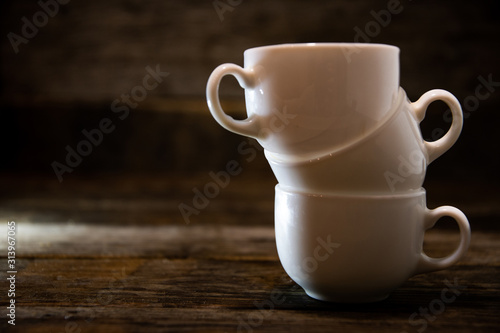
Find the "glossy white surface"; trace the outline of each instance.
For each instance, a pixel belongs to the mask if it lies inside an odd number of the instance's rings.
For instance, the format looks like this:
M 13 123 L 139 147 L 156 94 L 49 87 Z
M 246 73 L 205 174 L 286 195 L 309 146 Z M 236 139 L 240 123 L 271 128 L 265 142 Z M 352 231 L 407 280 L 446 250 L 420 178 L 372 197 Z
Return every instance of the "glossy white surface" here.
M 376 44 L 311 43 L 307 44 L 287 44 L 254 48 L 244 51 L 244 68 L 234 64 L 222 64 L 214 70 L 207 83 L 207 102 L 212 115 L 221 126 L 235 133 L 256 138 L 262 146 L 279 184 L 276 188 L 275 215 L 276 242 L 281 263 L 289 275 L 312 297 L 322 300 L 338 302 L 369 302 L 383 299 L 412 275 L 443 269 L 453 264 L 465 254 L 470 242 L 470 230 L 466 216 L 455 207 L 445 206 L 432 210 L 426 208 L 425 190 L 421 188 L 428 165 L 452 146 L 460 135 L 463 121 L 460 104 L 452 94 L 443 90 L 432 90 L 422 95 L 418 101 L 411 103 L 399 84 L 399 49 L 393 46 Z M 460 227 L 460 244 L 452 254 L 445 258 L 429 258 L 422 251 L 425 230 L 432 227 L 441 216 L 451 216 Z M 443 100 L 450 108 L 453 119 L 450 129 L 441 139 L 433 142 L 424 141 L 419 126 L 424 117 L 429 104 L 437 100 Z M 247 119 L 236 120 L 224 113 L 219 100 L 219 85 L 224 75 L 233 75 L 245 90 Z
M 276 189 L 275 210 L 275 228 L 277 248 L 280 260 L 287 274 L 312 297 L 320 300 L 336 302 L 370 302 L 384 299 L 396 288 L 413 275 L 447 268 L 461 258 L 467 251 L 470 241 L 470 230 L 468 221 L 464 214 L 454 207 L 444 206 L 431 210 L 426 208 L 425 190 L 421 189 L 397 195 L 317 195 L 288 190 L 278 185 Z M 424 234 L 441 216 L 450 216 L 455 219 L 460 229 L 460 244 L 452 254 L 444 258 L 430 258 L 422 252 Z
M 256 138 L 265 149 L 274 153 L 289 154 L 307 154 L 331 150 L 365 134 L 390 112 L 397 99 L 399 87 L 399 49 L 393 46 L 377 44 L 311 43 L 307 44 L 287 44 L 255 48 L 244 51 L 244 68 L 233 64 L 223 64 L 216 68 L 210 76 L 207 86 L 207 102 L 214 118 L 225 128 L 236 133 Z M 225 114 L 220 105 L 218 91 L 220 82 L 224 75 L 234 75 L 244 89 L 248 118 L 244 120 L 236 120 Z
M 365 135 L 358 138 L 322 155 L 310 156 L 313 154 L 290 155 L 276 154 L 266 150 L 265 155 L 279 183 L 285 186 L 316 193 L 343 192 L 381 193 L 394 192 L 404 192 L 410 190 L 418 190 L 423 184 L 428 164 L 449 149 L 456 141 L 461 131 L 463 120 L 461 108 L 455 97 L 445 90 L 433 90 L 426 93 L 414 104 L 409 101 L 404 91 L 400 89 L 399 99 L 390 113 Z M 423 118 L 428 105 L 435 100 L 443 100 L 449 105 L 453 119 L 451 127 L 444 137 L 434 142 L 424 141 L 419 125 Z

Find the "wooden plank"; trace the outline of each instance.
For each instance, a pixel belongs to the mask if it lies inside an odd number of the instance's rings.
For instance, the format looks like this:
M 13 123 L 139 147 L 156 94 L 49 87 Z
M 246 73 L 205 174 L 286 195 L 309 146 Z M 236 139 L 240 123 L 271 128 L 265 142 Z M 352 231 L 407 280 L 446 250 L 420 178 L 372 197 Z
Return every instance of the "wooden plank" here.
M 181 203 L 194 208 L 194 202 L 197 190 L 203 192 L 204 186 L 213 181 L 208 171 L 194 174 L 164 175 L 116 175 L 110 174 L 88 177 L 71 177 L 60 184 L 54 176 L 0 175 L 0 181 L 6 190 L 0 194 L 0 219 L 42 223 L 60 222 L 69 223 L 132 225 L 154 225 L 171 224 L 178 225 L 187 224 L 178 208 Z M 232 177 L 228 185 L 220 188 L 218 194 L 208 200 L 206 205 L 188 218 L 192 224 L 250 225 L 273 225 L 274 216 L 274 188 L 277 182 L 271 172 L 260 174 L 251 170 L 255 164 L 245 164 L 242 174 Z M 500 193 L 493 187 L 480 183 L 458 183 L 426 182 L 428 207 L 433 208 L 443 205 L 453 205 L 464 211 L 470 221 L 472 230 L 500 230 L 500 224 L 494 222 L 500 215 Z M 480 193 L 480 195 L 463 195 L 466 187 L 468 193 Z M 221 171 L 214 168 L 213 172 Z
M 372 12 L 387 10 L 387 1 L 311 1 L 307 2 L 279 0 L 263 4 L 249 1 L 228 8 L 221 18 L 210 1 L 150 1 L 146 7 L 138 1 L 110 0 L 105 2 L 73 2 L 61 6 L 58 14 L 50 18 L 37 35 L 26 44 L 21 43 L 17 54 L 8 39 L 4 38 L 2 51 L 3 65 L 0 72 L 3 78 L 4 98 L 23 101 L 41 96 L 58 100 L 113 100 L 142 82 L 146 67 L 161 64 L 161 70 L 171 73 L 157 89 L 148 92 L 148 96 L 204 96 L 207 77 L 216 66 L 227 61 L 243 65 L 243 51 L 250 47 L 287 42 L 353 42 L 355 38 L 362 42 L 385 42 L 399 46 L 401 50 L 402 84 L 413 98 L 435 85 L 449 89 L 458 96 L 467 96 L 474 93 L 472 83 L 479 74 L 498 73 L 497 51 L 491 44 L 499 32 L 494 6 L 487 2 L 473 3 L 462 1 L 450 11 L 449 3 L 436 3 L 431 11 L 425 3 L 400 3 L 403 13 L 389 17 L 389 23 L 379 26 Z M 34 14 L 41 9 L 37 2 L 9 1 L 1 14 L 4 36 L 11 32 L 22 35 L 23 15 L 31 21 Z M 241 89 L 235 84 L 221 91 L 226 96 L 241 96 Z M 371 26 L 380 28 L 381 35 L 376 38 L 367 30 Z M 467 24 L 460 24 L 463 17 L 468 17 Z M 420 17 L 426 17 L 426 24 L 419 22 Z M 456 59 L 459 55 L 463 62 L 471 65 L 464 65 Z M 474 49 L 471 53 L 462 50 Z
M 62 329 L 69 321 L 87 327 L 89 332 L 108 328 L 144 331 L 154 331 L 183 329 L 206 330 L 235 330 L 240 325 L 247 324 L 251 330 L 264 331 L 294 329 L 320 331 L 328 326 L 332 329 L 384 332 L 389 329 L 414 331 L 421 326 L 409 321 L 409 317 L 422 307 L 428 308 L 430 303 L 440 298 L 447 281 L 463 286 L 462 293 L 427 325 L 437 331 L 449 331 L 470 332 L 478 329 L 490 331 L 497 327 L 498 294 L 499 284 L 498 279 L 486 287 L 481 281 L 486 277 L 498 276 L 498 267 L 458 266 L 446 271 L 414 277 L 397 290 L 385 301 L 376 304 L 354 305 L 331 304 L 312 300 L 286 276 L 277 262 L 261 261 L 234 261 L 185 259 L 177 260 L 155 259 L 31 259 L 23 260 L 24 271 L 19 274 L 18 323 L 24 328 L 52 329 L 58 326 Z
M 26 224 L 18 223 L 17 239 L 19 256 L 30 258 L 59 258 L 63 257 L 72 258 L 104 258 L 108 257 L 127 258 L 197 258 L 231 260 L 277 260 L 277 255 L 274 240 L 274 229 L 270 227 L 217 226 L 188 225 L 172 226 L 105 226 L 78 224 L 71 225 L 61 224 Z M 0 246 L 5 246 L 6 240 L 0 239 Z
M 495 226 L 497 207 L 490 204 L 481 206 L 482 198 L 468 201 L 472 230 L 471 247 L 463 260 L 447 270 L 413 277 L 392 293 L 387 300 L 373 304 L 352 305 L 324 303 L 310 298 L 284 272 L 277 256 L 274 236 L 273 215 L 274 184 L 268 180 L 245 178 L 236 179 L 188 225 L 182 218 L 176 204 L 192 199 L 192 188 L 206 182 L 205 178 L 176 178 L 164 194 L 163 181 L 147 178 L 106 179 L 100 185 L 97 181 L 73 180 L 60 189 L 50 181 L 18 183 L 16 179 L 6 183 L 13 189 L 0 200 L 0 218 L 17 221 L 16 329 L 20 332 L 161 332 L 169 331 L 220 332 L 420 332 L 497 332 L 500 324 L 500 230 Z M 457 245 L 458 233 L 453 223 L 444 221 L 427 233 L 424 248 L 429 255 L 438 256 L 447 254 Z M 449 283 L 461 285 L 460 293 L 455 300 L 438 309 L 443 292 Z M 0 290 L 7 290 L 5 251 L 0 253 Z M 16 331 L 4 320 L 0 320 L 0 332 Z M 448 196 L 449 188 L 434 196 L 435 203 Z M 0 249 L 6 248 L 6 239 L 0 236 Z M 421 311 L 431 311 L 426 318 Z M 0 232 L 7 232 L 3 223 Z
M 123 258 L 190 258 L 232 260 L 277 260 L 273 226 L 192 225 L 130 226 L 73 224 L 46 224 L 17 222 L 17 255 L 26 258 L 95 258 L 104 258 L 108 257 Z M 500 265 L 500 247 L 498 233 L 477 231 L 472 233 L 471 246 L 463 262 L 467 264 Z M 426 233 L 424 248 L 428 254 L 436 257 L 446 255 L 456 247 L 458 240 L 458 232 L 453 230 L 431 230 Z M 6 239 L 0 239 L 0 248 L 6 248 Z M 6 224 L 2 227 L 6 231 Z
M 441 332 L 458 332 L 493 331 L 498 327 L 499 293 L 500 244 L 498 234 L 476 232 L 468 255 L 462 262 L 448 270 L 413 277 L 397 290 L 385 301 L 376 304 L 358 305 L 330 304 L 313 300 L 289 279 L 281 267 L 275 252 L 273 227 L 195 226 L 130 227 L 46 224 L 21 225 L 18 234 L 19 244 L 17 318 L 20 327 L 30 332 L 55 332 L 80 329 L 84 332 L 143 331 L 152 332 L 188 330 L 202 332 L 239 330 L 244 332 L 263 331 L 368 331 L 372 332 L 401 331 L 413 332 L 423 327 L 424 323 L 433 330 Z M 409 317 L 439 299 L 447 280 L 465 287 L 460 295 L 432 320 L 412 322 Z M 454 238 L 453 231 L 440 231 L 427 234 L 427 247 L 434 252 L 453 247 Z M 3 259 L 0 266 L 2 275 L 5 271 Z M 0 327 L 7 328 L 5 320 Z

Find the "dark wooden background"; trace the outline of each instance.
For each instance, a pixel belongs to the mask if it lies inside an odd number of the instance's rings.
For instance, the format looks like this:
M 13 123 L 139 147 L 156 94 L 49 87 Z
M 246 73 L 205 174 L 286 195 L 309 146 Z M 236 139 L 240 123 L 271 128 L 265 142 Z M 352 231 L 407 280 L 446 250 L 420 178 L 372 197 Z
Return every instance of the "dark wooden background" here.
M 255 305 L 267 301 L 272 291 L 277 290 L 288 300 L 265 314 L 265 321 L 251 329 L 266 331 L 358 331 L 417 331 L 407 317 L 439 296 L 444 280 L 456 278 L 469 289 L 434 322 L 428 322 L 428 332 L 494 332 L 498 327 L 500 258 L 499 210 L 500 38 L 500 3 L 495 0 L 400 0 L 371 1 L 220 0 L 230 6 L 220 17 L 212 1 L 71 0 L 44 22 L 39 1 L 1 0 L 0 13 L 0 220 L 20 223 L 18 332 L 89 332 L 236 331 L 239 319 L 262 314 Z M 276 181 L 261 151 L 254 147 L 254 155 L 240 155 L 236 147 L 247 140 L 221 128 L 210 116 L 204 95 L 207 78 L 216 66 L 227 61 L 243 65 L 243 50 L 254 46 L 295 42 L 351 42 L 355 41 L 394 44 L 401 49 L 401 85 L 413 101 L 432 88 L 448 89 L 463 103 L 465 120 L 462 134 L 455 146 L 429 166 L 425 184 L 429 208 L 451 203 L 464 211 L 472 223 L 473 241 L 468 256 L 451 270 L 415 277 L 383 303 L 361 307 L 323 304 L 307 297 L 284 273 L 276 255 L 273 232 L 273 187 Z M 200 214 L 193 215 L 189 226 L 178 211 L 179 203 L 192 203 L 194 192 L 212 180 L 208 173 L 223 170 L 231 159 L 240 163 L 242 170 Z M 111 118 L 115 127 L 60 183 L 51 165 L 55 161 L 64 163 L 67 145 L 74 148 L 85 138 L 81 131 L 96 129 L 103 118 Z M 141 85 L 148 66 L 169 73 L 122 121 L 112 110 L 112 102 Z M 243 93 L 234 79 L 226 79 L 220 88 L 224 107 L 236 117 L 244 117 Z M 447 129 L 444 103 L 433 103 L 421 128 L 429 140 Z M 429 237 L 429 249 L 445 254 L 456 241 L 456 229 L 444 226 Z M 35 18 L 42 20 L 36 34 L 14 48 L 8 38 L 14 34 L 22 36 L 24 23 Z M 399 11 L 380 25 L 374 16 L 395 2 Z M 113 296 L 110 302 L 98 302 L 95 297 L 104 292 Z M 487 78 L 494 83 L 488 88 L 478 86 Z M 2 253 L 0 269 L 2 280 L 6 261 Z M 0 330 L 11 327 L 2 318 Z
M 413 101 L 427 90 L 438 88 L 449 90 L 462 102 L 470 96 L 475 96 L 480 76 L 500 82 L 500 6 L 496 0 L 458 1 L 400 0 L 397 14 L 393 14 L 386 25 L 377 24 L 373 13 L 387 9 L 389 1 L 252 1 L 242 0 L 219 16 L 212 1 L 74 1 L 59 6 L 57 14 L 49 20 L 27 44 L 19 44 L 17 54 L 6 36 L 10 33 L 21 35 L 24 16 L 31 21 L 41 7 L 36 1 L 7 1 L 1 3 L 0 133 L 2 156 L 0 170 L 53 174 L 51 162 L 64 159 L 66 145 L 75 146 L 83 137 L 81 131 L 96 127 L 100 119 L 115 115 L 110 111 L 112 102 L 142 82 L 146 66 L 159 67 L 170 75 L 139 104 L 77 169 L 74 174 L 89 172 L 178 172 L 218 168 L 242 139 L 223 130 L 209 116 L 204 95 L 207 78 L 215 67 L 224 62 L 243 63 L 243 50 L 255 46 L 289 42 L 351 42 L 355 40 L 397 45 L 401 50 L 401 85 Z M 428 177 L 458 181 L 470 180 L 498 183 L 497 171 L 500 167 L 497 145 L 499 141 L 496 128 L 499 121 L 500 89 L 497 85 L 488 97 L 467 108 L 463 134 L 455 146 L 429 168 Z M 444 105 L 436 102 L 423 125 L 427 139 L 432 137 L 449 125 L 443 118 Z M 233 79 L 226 79 L 221 88 L 223 97 L 232 102 L 228 109 L 237 113 L 244 113 L 243 93 Z M 255 164 L 250 172 L 258 170 L 270 175 L 264 160 L 262 165 Z M 368 34 L 359 38 L 356 28 Z

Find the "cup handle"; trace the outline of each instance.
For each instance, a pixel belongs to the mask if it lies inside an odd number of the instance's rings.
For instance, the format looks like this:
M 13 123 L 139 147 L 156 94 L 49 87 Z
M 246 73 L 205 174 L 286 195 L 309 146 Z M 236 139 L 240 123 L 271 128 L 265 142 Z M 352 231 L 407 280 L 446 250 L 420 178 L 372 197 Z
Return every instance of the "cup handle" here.
M 227 63 L 219 66 L 213 71 L 209 78 L 207 85 L 206 92 L 208 106 L 212 115 L 219 124 L 226 129 L 235 133 L 253 138 L 257 138 L 260 131 L 260 128 L 257 116 L 255 114 L 243 120 L 236 120 L 225 113 L 221 106 L 219 98 L 219 86 L 223 77 L 227 75 L 233 75 L 237 80 L 241 87 L 248 90 L 254 86 L 255 78 L 254 72 L 250 69 L 246 69 L 234 64 Z
M 460 243 L 453 253 L 443 258 L 432 258 L 428 256 L 422 251 L 418 262 L 415 274 L 425 273 L 444 269 L 454 264 L 464 256 L 469 246 L 471 237 L 470 226 L 467 218 L 463 212 L 456 208 L 451 206 L 442 206 L 432 210 L 426 209 L 426 212 L 424 222 L 424 226 L 425 230 L 431 229 L 440 218 L 446 216 L 452 217 L 458 224 L 460 232 Z
M 440 100 L 446 103 L 451 110 L 452 118 L 452 123 L 450 128 L 446 134 L 438 140 L 429 142 L 424 140 L 424 144 L 428 155 L 428 164 L 429 164 L 449 149 L 457 140 L 463 127 L 463 116 L 461 107 L 456 97 L 447 91 L 440 89 L 434 89 L 423 94 L 416 102 L 412 103 L 413 109 L 418 121 L 420 122 L 424 119 L 427 108 L 434 101 Z

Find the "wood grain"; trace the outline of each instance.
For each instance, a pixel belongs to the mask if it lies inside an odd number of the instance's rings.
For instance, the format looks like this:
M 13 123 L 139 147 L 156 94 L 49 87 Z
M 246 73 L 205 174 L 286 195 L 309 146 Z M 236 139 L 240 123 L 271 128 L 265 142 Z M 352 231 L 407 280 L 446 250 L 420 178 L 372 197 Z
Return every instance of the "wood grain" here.
M 18 221 L 17 242 L 18 271 L 16 283 L 16 327 L 7 324 L 6 320 L 0 320 L 1 332 L 290 332 L 497 332 L 499 325 L 498 312 L 500 308 L 500 234 L 496 228 L 474 229 L 469 252 L 461 262 L 447 270 L 413 277 L 396 290 L 384 301 L 372 304 L 329 304 L 312 299 L 286 275 L 278 259 L 274 238 L 272 192 L 264 190 L 269 184 L 255 179 L 247 183 L 244 179 L 222 196 L 192 224 L 185 224 L 176 207 L 173 192 L 164 196 L 154 183 L 129 177 L 114 188 L 88 180 L 74 185 L 81 191 L 64 193 L 47 190 L 45 197 L 35 194 L 23 198 L 14 191 L 11 199 L 2 198 L 0 209 L 1 218 Z M 428 254 L 438 256 L 450 253 L 457 241 L 457 231 L 452 227 L 443 226 L 427 232 L 424 248 Z M 460 286 L 456 299 L 439 309 L 442 292 L 450 283 Z M 190 180 L 179 177 L 178 181 L 181 198 L 189 198 L 190 185 L 200 182 L 199 178 Z M 76 210 L 87 210 L 85 214 L 74 213 L 71 221 L 50 220 L 58 210 L 71 212 L 71 207 Z M 5 282 L 6 260 L 3 256 L 0 260 L 0 288 L 8 290 Z M 119 223 L 119 219 L 131 214 L 144 219 Z M 92 220 L 92 216 L 115 217 L 108 223 Z M 164 223 L 150 221 L 155 210 Z M 40 181 L 37 187 L 49 189 L 51 184 Z M 148 190 L 146 195 L 138 195 L 137 186 Z M 161 208 L 161 200 L 170 197 L 170 203 Z M 0 237 L 0 248 L 6 248 L 6 240 Z M 434 310 L 425 318 L 420 312 Z M 482 209 L 471 210 L 479 214 Z M 2 306 L 6 305 L 3 295 Z

